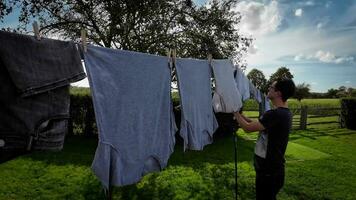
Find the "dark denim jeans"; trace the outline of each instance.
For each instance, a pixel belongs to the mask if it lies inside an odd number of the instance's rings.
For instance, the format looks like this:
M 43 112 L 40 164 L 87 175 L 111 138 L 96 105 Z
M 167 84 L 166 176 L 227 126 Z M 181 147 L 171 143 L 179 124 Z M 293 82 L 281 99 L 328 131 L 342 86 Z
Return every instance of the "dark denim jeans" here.
M 69 106 L 70 102 L 69 93 L 69 83 L 78 80 L 83 79 L 85 76 L 78 51 L 73 43 L 44 39 L 40 41 L 35 40 L 33 37 L 3 32 L 0 31 L 0 129 L 0 163 L 32 150 L 60 150 L 63 148 L 64 138 L 67 131 L 69 114 Z

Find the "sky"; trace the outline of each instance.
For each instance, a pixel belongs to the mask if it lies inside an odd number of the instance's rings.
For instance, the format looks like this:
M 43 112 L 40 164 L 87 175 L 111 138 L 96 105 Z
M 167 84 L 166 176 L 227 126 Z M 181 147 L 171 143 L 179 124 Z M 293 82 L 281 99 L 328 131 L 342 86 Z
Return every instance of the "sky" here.
M 298 84 L 305 83 L 310 84 L 312 92 L 325 92 L 331 88 L 337 88 L 343 86 L 356 88 L 356 0 L 241 0 L 234 9 L 242 14 L 242 19 L 237 28 L 241 34 L 254 38 L 253 44 L 245 56 L 247 67 L 246 73 L 255 68 L 263 72 L 267 79 L 273 73 L 281 66 L 289 68 L 294 77 L 294 81 Z M 3 23 L 0 22 L 0 27 L 15 27 L 18 23 L 17 19 L 18 11 L 5 18 Z M 208 0 L 196 0 L 193 2 L 204 7 Z M 87 86 L 87 80 L 74 84 L 80 86 Z

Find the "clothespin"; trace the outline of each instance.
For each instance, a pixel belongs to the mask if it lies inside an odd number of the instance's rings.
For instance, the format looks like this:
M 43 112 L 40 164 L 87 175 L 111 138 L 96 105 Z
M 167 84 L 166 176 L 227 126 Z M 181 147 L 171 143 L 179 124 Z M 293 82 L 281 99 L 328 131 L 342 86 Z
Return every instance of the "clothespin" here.
M 41 40 L 39 29 L 39 27 L 37 21 L 34 21 L 33 24 L 32 23 L 34 33 L 37 40 Z
M 209 53 L 207 59 L 208 57 L 209 64 L 211 64 L 212 60 L 212 55 L 213 54 Z
M 175 63 L 176 59 L 176 49 L 173 49 L 172 52 L 172 62 Z
M 233 60 L 231 56 L 227 58 L 229 59 L 228 60 L 231 62 L 232 66 L 234 66 Z
M 166 54 L 168 58 L 168 62 L 170 65 L 171 67 L 171 49 L 167 48 L 166 50 Z
M 87 52 L 87 42 L 86 31 L 87 30 L 83 29 L 81 31 L 81 40 L 84 52 Z

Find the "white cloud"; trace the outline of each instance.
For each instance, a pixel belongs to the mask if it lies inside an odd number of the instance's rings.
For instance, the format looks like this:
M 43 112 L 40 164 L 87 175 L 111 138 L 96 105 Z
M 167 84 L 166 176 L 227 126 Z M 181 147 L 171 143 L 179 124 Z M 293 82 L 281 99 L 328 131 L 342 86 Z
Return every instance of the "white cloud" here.
M 303 4 L 306 6 L 314 6 L 316 4 L 312 1 L 308 1 Z
M 241 12 L 242 18 L 238 28 L 242 34 L 249 35 L 258 36 L 265 35 L 277 31 L 278 28 L 282 21 L 280 13 L 278 6 L 278 2 L 273 0 L 269 4 L 265 4 L 257 2 L 251 1 L 242 1 L 235 6 L 235 11 Z
M 302 16 L 303 12 L 304 11 L 300 8 L 298 9 L 296 9 L 295 12 L 295 16 L 300 17 Z
M 250 46 L 248 50 L 248 53 L 251 54 L 256 54 L 258 51 L 258 47 L 254 44 Z
M 354 61 L 354 57 L 350 56 L 346 57 L 340 57 L 333 61 L 337 64 L 344 63 L 350 63 Z
M 322 62 L 329 63 L 333 62 L 335 59 L 335 55 L 329 52 L 325 52 L 321 50 L 320 50 L 316 52 L 314 57 Z
M 303 59 L 304 57 L 304 55 L 303 54 L 299 54 L 295 56 L 294 59 L 295 61 L 299 61 Z
M 319 50 L 314 54 L 306 56 L 302 55 L 304 54 L 299 54 L 295 56 L 294 57 L 294 61 L 309 60 L 315 60 L 315 59 L 321 62 L 326 63 L 342 64 L 343 63 L 351 63 L 354 61 L 354 57 L 350 56 L 336 56 L 332 53 L 328 51 Z

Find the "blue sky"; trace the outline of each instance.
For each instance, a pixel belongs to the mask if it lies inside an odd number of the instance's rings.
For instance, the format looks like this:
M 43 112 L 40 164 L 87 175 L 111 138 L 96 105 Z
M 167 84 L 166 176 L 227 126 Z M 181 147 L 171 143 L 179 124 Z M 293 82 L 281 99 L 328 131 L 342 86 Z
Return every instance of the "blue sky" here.
M 241 32 L 254 38 L 254 45 L 246 56 L 246 60 L 248 65 L 247 72 L 253 68 L 263 71 L 267 78 L 281 66 L 285 66 L 289 68 L 294 75 L 296 83 L 300 83 L 305 82 L 311 85 L 311 90 L 315 92 L 325 92 L 331 88 L 337 88 L 342 85 L 356 88 L 356 0 L 341 0 L 337 1 L 323 0 L 285 0 L 273 1 L 269 0 L 259 1 L 240 1 L 236 9 L 242 13 L 243 18 L 239 28 Z
M 248 65 L 247 69 L 247 73 L 254 68 L 261 70 L 267 78 L 281 66 L 285 66 L 289 68 L 294 76 L 294 79 L 297 84 L 305 82 L 311 85 L 311 90 L 315 92 L 325 92 L 331 88 L 338 88 L 339 86 L 356 87 L 356 0 L 245 0 L 239 2 L 235 9 L 241 13 L 243 18 L 238 28 L 241 33 L 250 36 L 254 39 L 254 43 L 245 58 Z M 18 13 L 15 13 L 5 18 L 0 27 L 14 27 L 18 25 L 17 18 Z M 207 0 L 195 0 L 197 4 L 204 5 Z

